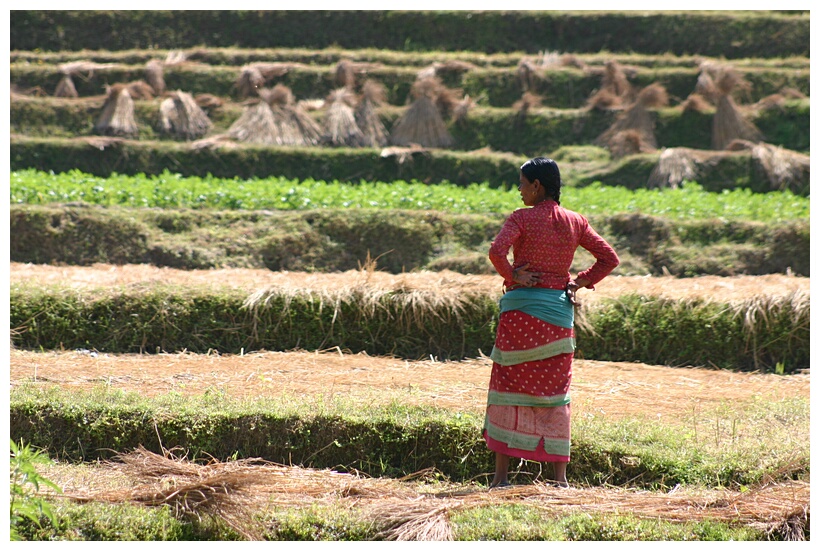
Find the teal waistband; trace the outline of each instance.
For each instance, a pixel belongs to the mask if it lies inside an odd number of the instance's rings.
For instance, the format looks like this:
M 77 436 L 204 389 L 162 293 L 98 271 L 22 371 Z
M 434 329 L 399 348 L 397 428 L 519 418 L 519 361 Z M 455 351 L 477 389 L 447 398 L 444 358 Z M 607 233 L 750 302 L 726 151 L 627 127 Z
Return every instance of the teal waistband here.
M 500 300 L 500 312 L 517 310 L 533 316 L 543 321 L 565 328 L 572 328 L 574 324 L 574 306 L 570 303 L 565 290 L 538 288 L 517 288 L 505 293 Z

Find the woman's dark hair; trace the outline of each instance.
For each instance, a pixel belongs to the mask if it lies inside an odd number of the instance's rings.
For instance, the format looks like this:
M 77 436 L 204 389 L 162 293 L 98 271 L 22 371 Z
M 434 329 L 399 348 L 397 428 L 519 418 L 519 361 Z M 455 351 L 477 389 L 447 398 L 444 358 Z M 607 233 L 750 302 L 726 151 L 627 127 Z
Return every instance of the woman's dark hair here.
M 560 189 L 562 185 L 560 173 L 558 166 L 554 160 L 542 157 L 537 157 L 529 160 L 520 167 L 520 170 L 530 183 L 537 179 L 544 187 L 546 191 L 546 195 L 552 197 L 560 206 Z

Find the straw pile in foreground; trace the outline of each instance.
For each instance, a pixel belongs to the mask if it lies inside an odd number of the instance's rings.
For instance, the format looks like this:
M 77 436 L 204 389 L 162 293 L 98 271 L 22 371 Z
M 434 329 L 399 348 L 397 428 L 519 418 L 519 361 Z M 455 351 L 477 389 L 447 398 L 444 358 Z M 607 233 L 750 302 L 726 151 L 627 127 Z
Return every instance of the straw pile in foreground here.
M 749 525 L 788 540 L 802 540 L 809 522 L 810 488 L 808 483 L 792 481 L 781 484 L 766 484 L 740 492 L 725 490 L 699 490 L 688 492 L 676 488 L 667 493 L 611 488 L 557 488 L 540 482 L 490 491 L 474 486 L 452 488 L 432 493 L 418 491 L 420 487 L 404 480 L 373 479 L 330 471 L 290 467 L 257 460 L 199 463 L 176 457 L 166 450 L 160 456 L 141 447 L 130 453 L 123 454 L 107 467 L 136 482 L 121 489 L 92 492 L 88 490 L 67 491 L 59 496 L 81 502 L 133 503 L 149 506 L 169 506 L 178 517 L 197 521 L 209 517 L 224 522 L 246 539 L 257 540 L 265 536 L 264 516 L 271 506 L 301 508 L 321 503 L 357 511 L 375 527 L 378 539 L 393 540 L 440 541 L 454 539 L 449 516 L 454 511 L 513 503 L 524 504 L 549 516 L 581 512 L 615 514 L 625 512 L 640 518 L 678 522 L 710 520 Z

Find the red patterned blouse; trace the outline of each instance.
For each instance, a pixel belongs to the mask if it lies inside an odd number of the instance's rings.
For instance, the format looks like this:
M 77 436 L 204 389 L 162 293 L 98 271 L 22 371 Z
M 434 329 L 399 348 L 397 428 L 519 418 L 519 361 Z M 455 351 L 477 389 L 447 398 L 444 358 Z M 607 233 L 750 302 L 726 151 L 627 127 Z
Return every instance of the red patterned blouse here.
M 504 284 L 507 289 L 514 288 L 513 269 L 529 263 L 528 271 L 543 272 L 537 287 L 564 289 L 571 278 L 570 269 L 576 249 L 580 246 L 589 251 L 597 260 L 592 267 L 579 273 L 577 277 L 591 280 L 588 288 L 593 289 L 595 284 L 600 281 L 619 265 L 620 261 L 613 248 L 593 230 L 584 216 L 561 207 L 553 199 L 547 199 L 532 207 L 517 209 L 507 219 L 490 247 L 489 258 L 499 274 L 504 278 Z M 514 260 L 512 266 L 506 257 L 512 247 Z

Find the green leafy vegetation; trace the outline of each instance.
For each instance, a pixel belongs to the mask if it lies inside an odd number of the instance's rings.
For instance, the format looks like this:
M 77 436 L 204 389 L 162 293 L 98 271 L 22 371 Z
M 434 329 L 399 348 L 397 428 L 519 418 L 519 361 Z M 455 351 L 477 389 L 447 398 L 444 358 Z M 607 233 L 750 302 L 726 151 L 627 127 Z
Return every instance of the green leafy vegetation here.
M 41 450 L 35 449 L 21 440 L 19 444 L 12 439 L 10 445 L 10 537 L 12 541 L 23 539 L 19 531 L 20 525 L 27 521 L 31 524 L 40 527 L 44 526 L 42 520 L 46 519 L 54 526 L 59 527 L 59 522 L 51 504 L 44 498 L 38 495 L 41 486 L 48 487 L 59 492 L 60 488 L 54 483 L 40 474 L 35 465 L 51 463 L 49 457 Z
M 257 210 L 266 209 L 291 210 L 364 208 L 373 209 L 433 210 L 456 213 L 506 213 L 522 206 L 517 190 L 491 188 L 487 183 L 462 186 L 446 183 L 431 185 L 416 181 L 342 183 L 337 181 L 305 180 L 270 178 L 245 180 L 208 177 L 183 176 L 166 171 L 160 175 L 113 175 L 105 179 L 75 170 L 65 173 L 54 174 L 33 170 L 12 171 L 10 178 L 10 200 L 12 204 L 43 204 L 81 201 L 93 204 L 137 207 L 234 209 Z M 678 189 L 649 190 L 641 189 L 634 190 L 597 183 L 584 187 L 564 188 L 561 205 L 588 215 L 638 212 L 677 220 L 720 218 L 728 220 L 748 219 L 767 222 L 809 217 L 809 198 L 797 196 L 788 191 L 756 194 L 746 189 L 727 190 L 720 193 L 707 192 L 695 182 L 688 182 Z

